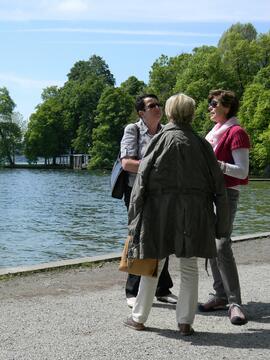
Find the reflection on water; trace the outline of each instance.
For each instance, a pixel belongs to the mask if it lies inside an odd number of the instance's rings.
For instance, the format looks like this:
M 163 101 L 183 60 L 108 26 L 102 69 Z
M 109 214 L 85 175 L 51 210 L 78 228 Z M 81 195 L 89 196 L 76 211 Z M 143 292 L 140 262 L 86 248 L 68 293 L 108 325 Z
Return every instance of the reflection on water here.
M 109 176 L 92 175 L 85 171 L 60 170 L 30 170 L 22 169 L 10 170 L 0 170 L 0 267 L 5 267 L 34 264 L 64 259 L 91 256 L 120 251 L 127 232 L 126 226 L 127 216 L 125 208 L 122 201 L 110 198 Z M 249 233 L 269 231 L 270 193 L 270 182 L 252 182 L 249 186 L 243 189 L 234 229 L 234 235 Z

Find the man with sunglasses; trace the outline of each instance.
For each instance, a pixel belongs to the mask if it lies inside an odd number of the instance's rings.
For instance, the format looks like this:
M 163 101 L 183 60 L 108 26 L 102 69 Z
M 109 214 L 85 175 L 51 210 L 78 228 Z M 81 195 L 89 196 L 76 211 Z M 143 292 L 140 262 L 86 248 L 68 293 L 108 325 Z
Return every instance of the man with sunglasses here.
M 121 141 L 121 161 L 124 170 L 128 172 L 128 186 L 125 195 L 125 204 L 128 210 L 131 192 L 139 166 L 140 160 L 143 156 L 147 147 L 153 136 L 159 132 L 162 128 L 160 122 L 162 115 L 162 111 L 157 96 L 153 94 L 146 94 L 136 98 L 135 108 L 140 119 L 134 124 L 130 124 L 126 126 L 123 137 Z M 162 272 L 160 276 L 156 292 L 156 297 L 158 301 L 174 304 L 177 304 L 177 297 L 171 293 L 170 289 L 173 285 L 172 280 L 168 271 L 168 257 Z M 127 303 L 129 307 L 133 307 L 138 291 L 140 280 L 140 276 L 129 274 L 127 279 L 126 288 L 126 293 Z
M 245 314 L 241 305 L 241 295 L 240 286 L 237 268 L 231 246 L 231 235 L 238 202 L 241 185 L 246 185 L 248 182 L 249 158 L 249 152 L 250 144 L 248 135 L 245 131 L 239 124 L 236 116 L 239 106 L 239 102 L 234 93 L 230 91 L 220 89 L 211 91 L 208 98 L 209 102 L 208 108 L 211 120 L 216 123 L 212 130 L 207 134 L 206 138 L 212 146 L 221 169 L 224 174 L 224 177 L 228 200 L 230 219 L 230 232 L 226 238 L 216 239 L 217 254 L 217 258 L 209 259 L 214 280 L 213 287 L 216 294 L 210 294 L 209 300 L 205 303 L 199 305 L 199 311 L 206 312 L 217 310 L 227 309 L 227 305 L 229 305 L 229 318 L 232 324 L 237 325 L 242 325 L 247 323 L 247 319 Z

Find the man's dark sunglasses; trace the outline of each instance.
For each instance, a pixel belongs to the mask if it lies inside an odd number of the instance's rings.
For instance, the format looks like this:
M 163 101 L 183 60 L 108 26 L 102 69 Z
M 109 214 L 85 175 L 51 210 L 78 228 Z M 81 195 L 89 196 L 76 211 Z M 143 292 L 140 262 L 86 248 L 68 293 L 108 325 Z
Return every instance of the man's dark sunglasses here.
M 209 102 L 209 106 L 213 107 L 211 108 L 216 108 L 218 104 L 218 101 L 213 99 Z
M 144 108 L 147 109 L 151 109 L 162 106 L 158 103 L 152 103 L 148 105 Z

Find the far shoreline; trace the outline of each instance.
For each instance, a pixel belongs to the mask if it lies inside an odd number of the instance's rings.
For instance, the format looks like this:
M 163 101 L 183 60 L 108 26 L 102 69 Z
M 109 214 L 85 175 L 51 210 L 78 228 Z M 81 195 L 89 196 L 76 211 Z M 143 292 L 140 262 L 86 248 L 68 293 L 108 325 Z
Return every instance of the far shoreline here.
M 39 169 L 48 170 L 86 170 L 90 172 L 91 171 L 86 168 L 79 169 L 75 169 L 69 166 L 65 165 L 55 165 L 35 164 L 16 164 L 12 165 L 4 165 L 0 166 L 0 170 L 3 169 L 34 169 L 41 170 Z M 263 177 L 249 175 L 249 181 L 270 181 L 270 177 Z M 96 169 L 98 170 L 94 170 L 94 172 L 106 173 L 110 174 L 110 169 Z

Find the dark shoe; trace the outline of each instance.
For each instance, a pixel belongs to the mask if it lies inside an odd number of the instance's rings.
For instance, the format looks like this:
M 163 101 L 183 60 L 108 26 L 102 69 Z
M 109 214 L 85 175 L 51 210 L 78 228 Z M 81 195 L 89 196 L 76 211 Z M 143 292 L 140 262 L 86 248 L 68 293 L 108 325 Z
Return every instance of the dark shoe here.
M 133 320 L 131 316 L 130 317 L 129 316 L 125 322 L 124 320 L 124 325 L 130 328 L 138 331 L 142 331 L 145 330 L 145 327 L 143 323 L 139 323 Z
M 231 304 L 229 308 L 228 315 L 230 320 L 233 325 L 243 325 L 247 323 L 248 321 L 244 313 L 242 307 L 237 304 Z
M 163 296 L 158 296 L 156 297 L 158 301 L 171 304 L 176 304 L 178 299 L 175 295 L 171 293 L 172 294 L 170 294 Z
M 198 309 L 201 312 L 208 312 L 220 310 L 226 310 L 227 308 L 227 304 L 228 304 L 227 300 L 220 298 L 219 298 L 214 294 L 210 294 L 209 300 L 205 303 L 203 304 L 199 304 Z
M 179 331 L 181 336 L 189 336 L 193 335 L 195 331 L 194 330 L 191 326 L 190 324 L 178 324 Z

